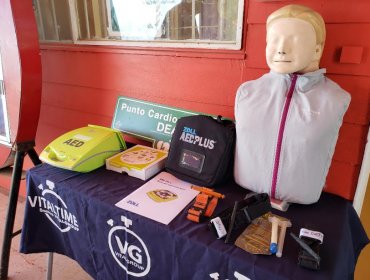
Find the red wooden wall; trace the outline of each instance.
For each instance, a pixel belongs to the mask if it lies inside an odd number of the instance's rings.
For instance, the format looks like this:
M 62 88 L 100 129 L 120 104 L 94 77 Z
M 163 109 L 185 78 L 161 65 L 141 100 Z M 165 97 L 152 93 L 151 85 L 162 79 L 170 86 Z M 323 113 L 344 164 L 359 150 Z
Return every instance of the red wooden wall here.
M 235 94 L 238 87 L 244 81 L 256 78 L 268 71 L 264 56 L 265 44 L 265 20 L 271 12 L 284 5 L 299 1 L 245 0 L 243 43 L 242 51 L 221 51 L 108 47 L 100 46 L 42 45 L 41 50 L 43 81 L 43 89 L 41 113 L 36 142 L 39 151 L 56 137 L 72 129 L 90 124 L 110 126 L 117 98 L 120 95 L 152 101 L 182 108 L 214 114 L 219 114 L 232 118 Z M 370 1 L 320 0 L 303 0 L 298 3 L 309 6 L 321 13 L 327 24 L 327 39 L 321 66 L 327 68 L 328 75 L 352 95 L 352 101 L 344 121 L 327 181 L 326 191 L 339 194 L 348 199 L 352 199 L 355 191 L 364 149 L 370 117 Z

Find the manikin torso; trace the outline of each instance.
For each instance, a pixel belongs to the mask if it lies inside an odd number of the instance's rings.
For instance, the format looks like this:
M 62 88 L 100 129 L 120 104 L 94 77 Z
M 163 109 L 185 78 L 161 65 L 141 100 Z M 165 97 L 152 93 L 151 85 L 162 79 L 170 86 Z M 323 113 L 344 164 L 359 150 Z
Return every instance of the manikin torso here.
M 238 90 L 235 102 L 235 113 L 237 137 L 234 176 L 237 183 L 242 186 L 253 191 L 270 193 L 271 197 L 290 202 L 306 204 L 313 203 L 317 201 L 325 184 L 326 177 L 331 161 L 342 120 L 350 101 L 350 95 L 329 79 L 324 76 L 325 69 L 319 70 L 318 65 L 322 50 L 321 45 L 317 44 L 315 31 L 309 23 L 300 19 L 288 18 L 279 19 L 270 26 L 267 35 L 266 59 L 271 71 L 257 80 L 243 83 Z

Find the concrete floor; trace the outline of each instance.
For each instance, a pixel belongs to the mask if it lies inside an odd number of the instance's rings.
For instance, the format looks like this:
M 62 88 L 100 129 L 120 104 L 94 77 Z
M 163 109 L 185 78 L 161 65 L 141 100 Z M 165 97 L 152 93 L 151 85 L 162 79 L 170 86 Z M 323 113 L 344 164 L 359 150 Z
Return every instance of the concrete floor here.
M 9 268 L 8 277 L 9 280 L 23 280 L 28 279 L 33 280 L 46 279 L 47 273 L 47 267 L 48 255 L 47 253 L 33 254 L 19 254 L 20 234 L 12 239 Z M 73 260 L 58 254 L 54 254 L 54 258 L 52 274 L 52 280 L 64 280 L 66 279 L 71 280 L 91 280 L 92 278 Z M 0 194 L 0 246 L 2 247 L 5 220 L 8 204 L 8 197 L 3 190 Z M 16 219 L 15 221 L 14 232 L 20 229 L 23 222 L 24 202 L 18 202 Z

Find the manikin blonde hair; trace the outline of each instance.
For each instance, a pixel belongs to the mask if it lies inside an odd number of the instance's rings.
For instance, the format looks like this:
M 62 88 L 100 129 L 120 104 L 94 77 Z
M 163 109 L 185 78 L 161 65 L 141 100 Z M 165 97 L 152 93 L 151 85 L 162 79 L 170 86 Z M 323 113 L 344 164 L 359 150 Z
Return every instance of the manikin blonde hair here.
M 267 19 L 266 25 L 267 31 L 272 23 L 276 20 L 282 18 L 295 18 L 303 20 L 307 22 L 312 25 L 315 31 L 316 35 L 316 43 L 320 45 L 323 49 L 325 42 L 326 34 L 325 23 L 321 15 L 312 9 L 302 5 L 287 5 L 273 12 Z

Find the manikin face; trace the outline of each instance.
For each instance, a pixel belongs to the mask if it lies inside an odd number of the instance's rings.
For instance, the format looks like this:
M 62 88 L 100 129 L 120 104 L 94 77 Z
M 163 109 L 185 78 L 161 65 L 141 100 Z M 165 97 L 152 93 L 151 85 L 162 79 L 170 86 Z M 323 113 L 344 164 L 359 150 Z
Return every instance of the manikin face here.
M 305 73 L 314 71 L 319 69 L 319 62 L 322 50 L 321 45 L 316 44 L 316 34 L 312 25 L 303 20 L 295 18 L 283 18 L 273 21 L 267 31 L 267 36 L 266 57 L 267 63 L 271 70 L 280 73 Z

